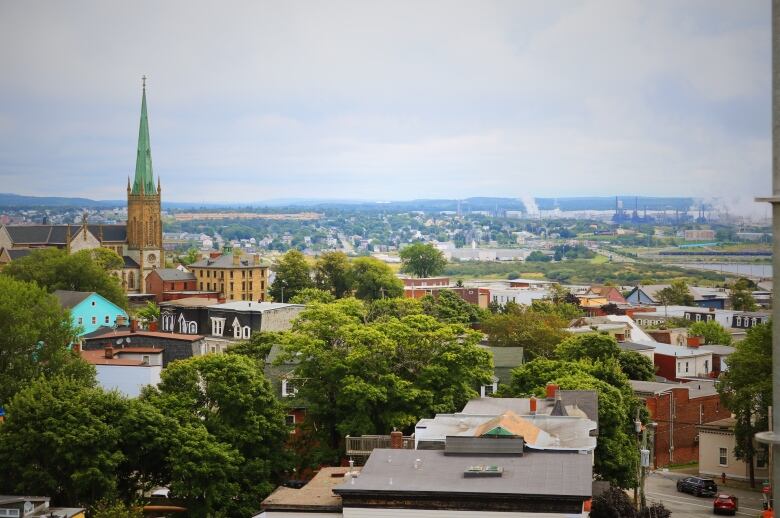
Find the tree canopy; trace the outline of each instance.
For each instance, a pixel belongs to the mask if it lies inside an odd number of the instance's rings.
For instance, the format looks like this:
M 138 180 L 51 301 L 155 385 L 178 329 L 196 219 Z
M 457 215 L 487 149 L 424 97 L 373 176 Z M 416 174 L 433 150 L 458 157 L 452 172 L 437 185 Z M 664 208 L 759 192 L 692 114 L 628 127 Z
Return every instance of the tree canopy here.
M 721 374 L 717 387 L 725 406 L 736 415 L 735 435 L 736 441 L 735 453 L 737 458 L 746 462 L 749 467 L 749 474 L 751 486 L 755 484 L 754 459 L 757 453 L 754 437 L 755 433 L 766 430 L 768 425 L 768 408 L 772 400 L 772 334 L 771 323 L 764 323 L 749 329 L 744 340 L 735 344 L 736 351 L 728 357 L 729 368 Z
M 443 253 L 431 244 L 419 243 L 419 242 L 405 246 L 399 253 L 402 264 L 401 271 L 422 278 L 435 276 L 440 274 L 444 269 L 447 263 Z
M 353 281 L 352 276 L 352 267 L 346 254 L 342 252 L 324 252 L 317 260 L 314 267 L 314 281 L 315 285 L 318 289 L 330 292 L 336 298 L 341 298 L 351 294 Z
M 609 358 L 615 358 L 621 353 L 616 340 L 612 335 L 593 332 L 571 336 L 563 340 L 556 348 L 555 353 L 557 357 L 563 360 L 574 361 L 582 359 L 590 359 L 596 361 L 600 361 Z
M 390 314 L 364 325 L 366 310 L 362 303 L 353 299 L 342 299 L 333 304 L 316 304 L 305 310 L 291 332 L 286 333 L 283 342 L 284 353 L 279 361 L 296 360 L 295 377 L 301 380 L 297 395 L 307 402 L 308 417 L 322 433 L 322 441 L 337 451 L 345 435 L 386 433 L 394 427 L 409 428 L 422 416 L 459 410 L 469 398 L 477 396 L 476 387 L 491 380 L 492 362 L 488 353 L 477 346 L 479 335 L 459 325 L 441 323 L 426 315 L 414 314 L 396 318 Z
M 304 255 L 299 250 L 291 249 L 277 260 L 273 268 L 276 276 L 268 291 L 273 300 L 282 302 L 290 300 L 301 291 L 305 289 L 315 287 L 310 275 L 310 268 Z
M 470 324 L 479 322 L 482 316 L 482 312 L 479 307 L 464 300 L 456 292 L 449 290 L 440 290 L 435 297 L 431 295 L 427 295 L 421 299 L 422 306 L 424 312 L 442 322 L 451 323 Z
M 67 251 L 54 248 L 46 248 L 33 251 L 28 255 L 13 261 L 4 267 L 1 275 L 8 276 L 21 281 L 34 282 L 51 293 L 56 290 L 93 291 L 98 293 L 124 309 L 128 306 L 127 297 L 116 274 L 123 266 L 123 260 L 112 250 L 101 248 L 80 251 L 69 255 Z
M 34 284 L 18 281 L 6 275 L 0 275 L 0 407 L 8 402 L 18 390 L 39 376 L 63 375 L 87 381 L 94 376 L 94 368 L 80 359 L 76 353 L 67 348 L 77 338 L 68 312 L 62 308 L 56 298 Z
M 687 283 L 683 280 L 673 280 L 670 285 L 658 291 L 656 298 L 663 306 L 673 305 L 693 306 L 695 304 L 693 296 L 689 291 Z
M 398 297 L 403 296 L 403 284 L 401 280 L 397 278 L 390 267 L 380 260 L 370 257 L 362 257 L 355 259 L 352 263 L 352 279 L 355 296 L 360 299 L 369 300 Z
M 524 348 L 524 354 L 528 360 L 537 357 L 549 357 L 553 355 L 555 348 L 569 334 L 564 330 L 568 325 L 569 319 L 545 305 L 530 306 L 522 306 L 510 303 L 506 305 L 504 312 L 487 316 L 483 320 L 483 331 L 487 333 L 490 345 L 502 347 L 507 346 L 516 346 Z
M 740 279 L 732 285 L 729 297 L 732 307 L 735 311 L 755 311 L 758 307 L 758 306 L 752 294 L 751 287 L 752 282 L 747 279 Z
M 688 336 L 701 336 L 704 340 L 704 344 L 709 345 L 713 344 L 724 345 L 730 345 L 732 342 L 732 337 L 721 324 L 714 320 L 713 320 L 692 323 L 688 329 Z

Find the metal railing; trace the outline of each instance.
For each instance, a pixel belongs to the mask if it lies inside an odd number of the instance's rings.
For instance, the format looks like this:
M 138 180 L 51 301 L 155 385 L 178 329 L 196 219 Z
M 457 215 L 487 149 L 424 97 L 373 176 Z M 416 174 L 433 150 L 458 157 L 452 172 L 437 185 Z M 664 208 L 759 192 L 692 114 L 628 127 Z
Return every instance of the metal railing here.
M 364 435 L 356 437 L 346 436 L 346 454 L 349 456 L 369 456 L 374 449 L 381 448 L 391 448 L 391 439 L 390 435 Z M 414 449 L 415 445 L 414 436 L 403 436 L 403 449 Z

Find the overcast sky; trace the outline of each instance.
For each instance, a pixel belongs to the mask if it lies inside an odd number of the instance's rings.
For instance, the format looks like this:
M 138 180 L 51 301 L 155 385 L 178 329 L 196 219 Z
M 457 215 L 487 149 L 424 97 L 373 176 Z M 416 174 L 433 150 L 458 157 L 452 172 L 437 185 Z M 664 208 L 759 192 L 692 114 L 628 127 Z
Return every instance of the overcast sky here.
M 770 0 L 629 0 L 389 1 L 167 2 L 151 1 L 1 1 L 0 6 L 0 192 L 122 199 L 127 177 L 134 169 L 142 75 L 146 75 L 154 172 L 162 178 L 164 199 L 171 201 L 253 201 L 276 198 L 405 199 L 428 197 L 612 195 L 616 194 L 720 196 L 739 201 L 769 193 L 771 168 Z

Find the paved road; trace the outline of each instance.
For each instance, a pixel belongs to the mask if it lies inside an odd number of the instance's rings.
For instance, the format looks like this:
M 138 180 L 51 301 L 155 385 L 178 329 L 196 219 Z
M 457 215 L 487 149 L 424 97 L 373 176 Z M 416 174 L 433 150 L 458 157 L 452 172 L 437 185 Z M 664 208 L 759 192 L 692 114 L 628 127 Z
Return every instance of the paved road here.
M 673 518 L 714 516 L 712 510 L 712 497 L 697 497 L 684 493 L 677 493 L 676 488 L 676 480 L 688 475 L 683 475 L 659 472 L 650 473 L 646 480 L 646 494 L 648 502 L 661 502 L 672 511 Z M 733 494 L 739 498 L 739 509 L 737 516 L 759 517 L 762 509 L 762 498 L 761 493 L 732 488 L 727 485 L 723 486 L 719 484 L 719 491 Z

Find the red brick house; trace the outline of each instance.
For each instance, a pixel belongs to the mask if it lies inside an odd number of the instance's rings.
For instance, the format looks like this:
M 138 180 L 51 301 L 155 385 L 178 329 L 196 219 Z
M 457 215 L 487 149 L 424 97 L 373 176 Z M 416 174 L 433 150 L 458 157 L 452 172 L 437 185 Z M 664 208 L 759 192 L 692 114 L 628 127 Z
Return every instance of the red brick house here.
M 146 293 L 153 294 L 158 303 L 190 297 L 213 298 L 216 304 L 219 294 L 215 291 L 211 292 L 197 291 L 197 277 L 192 273 L 173 268 L 164 268 L 152 271 L 146 278 Z
M 635 394 L 645 402 L 652 419 L 657 425 L 652 435 L 650 447 L 654 468 L 690 462 L 699 462 L 699 445 L 698 426 L 730 417 L 731 412 L 721 404 L 719 396 L 712 381 L 694 381 L 687 383 L 664 383 L 637 381 L 631 380 L 631 384 Z
M 490 301 L 490 290 L 487 288 L 434 286 L 422 287 L 407 286 L 404 290 L 404 296 L 407 298 L 413 298 L 420 299 L 427 295 L 432 295 L 435 299 L 441 291 L 446 290 L 454 292 L 465 301 L 478 306 L 483 309 L 487 308 Z

